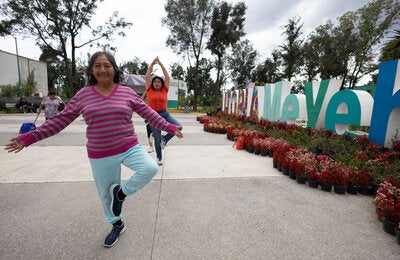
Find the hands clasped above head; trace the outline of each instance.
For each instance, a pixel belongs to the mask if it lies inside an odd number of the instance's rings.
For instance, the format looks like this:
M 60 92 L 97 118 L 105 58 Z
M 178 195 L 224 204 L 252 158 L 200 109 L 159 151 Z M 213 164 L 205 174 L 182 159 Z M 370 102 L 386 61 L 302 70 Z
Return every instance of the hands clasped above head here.
M 161 62 L 158 56 L 153 60 L 152 64 L 157 64 L 161 65 Z

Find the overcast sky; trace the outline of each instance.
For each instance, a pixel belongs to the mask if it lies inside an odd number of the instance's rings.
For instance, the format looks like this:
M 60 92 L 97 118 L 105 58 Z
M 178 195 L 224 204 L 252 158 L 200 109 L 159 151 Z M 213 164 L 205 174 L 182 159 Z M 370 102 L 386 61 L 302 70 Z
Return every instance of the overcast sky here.
M 258 63 L 269 57 L 273 49 L 277 48 L 282 42 L 282 28 L 291 17 L 299 16 L 304 24 L 303 29 L 304 35 L 308 35 L 314 28 L 325 23 L 330 19 L 334 21 L 340 16 L 349 11 L 354 11 L 368 3 L 368 0 L 245 0 L 247 8 L 245 26 L 246 38 L 249 39 L 259 54 Z M 117 47 L 116 59 L 118 64 L 122 62 L 132 60 L 135 56 L 149 63 L 158 55 L 169 71 L 169 65 L 175 62 L 184 62 L 165 45 L 170 30 L 161 24 L 161 19 L 166 16 L 164 9 L 166 0 L 132 0 L 128 1 L 118 0 L 106 0 L 99 4 L 96 14 L 93 19 L 92 26 L 99 25 L 105 22 L 114 11 L 118 11 L 120 16 L 133 23 L 130 29 L 125 31 L 128 37 L 116 39 L 111 45 Z M 19 55 L 37 60 L 42 52 L 35 46 L 33 38 L 25 39 L 21 36 L 17 36 L 18 42 Z M 0 50 L 12 53 L 16 52 L 14 37 L 8 36 L 0 39 Z M 92 48 L 76 52 L 78 57 L 86 61 L 86 53 L 94 53 L 98 49 Z M 230 3 L 235 3 L 240 1 L 229 0 Z

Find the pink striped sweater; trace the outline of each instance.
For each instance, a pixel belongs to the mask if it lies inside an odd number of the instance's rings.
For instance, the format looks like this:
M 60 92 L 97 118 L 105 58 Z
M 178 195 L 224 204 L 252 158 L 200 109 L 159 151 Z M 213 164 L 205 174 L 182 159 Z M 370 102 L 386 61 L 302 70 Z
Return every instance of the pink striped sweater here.
M 93 86 L 87 86 L 81 89 L 70 101 L 64 110 L 49 119 L 35 130 L 18 136 L 26 147 L 36 142 L 49 137 L 58 133 L 73 122 L 81 113 L 87 125 L 86 135 L 87 139 L 87 150 L 89 158 L 101 158 L 118 154 L 126 151 L 139 143 L 132 120 L 132 115 L 134 111 L 143 118 L 148 120 L 151 125 L 163 131 L 174 134 L 178 126 L 169 123 L 145 103 L 138 94 L 130 88 L 118 84 L 108 97 L 102 95 L 95 90 Z

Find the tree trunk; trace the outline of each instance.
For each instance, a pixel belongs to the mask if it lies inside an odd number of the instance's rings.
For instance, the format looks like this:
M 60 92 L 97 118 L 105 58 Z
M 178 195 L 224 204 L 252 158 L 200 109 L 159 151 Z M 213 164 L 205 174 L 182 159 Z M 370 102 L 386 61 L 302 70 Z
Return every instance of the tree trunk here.
M 77 81 L 77 74 L 76 65 L 75 50 L 74 45 L 72 45 L 71 52 L 71 58 L 72 62 L 71 67 L 72 87 L 72 95 L 75 95 L 78 91 L 79 87 Z
M 197 98 L 199 93 L 199 89 L 200 89 L 198 84 L 199 80 L 199 65 L 198 58 L 196 58 L 196 65 L 195 69 L 196 73 L 195 75 L 196 78 L 195 83 L 196 81 L 196 86 L 194 86 L 193 91 L 194 95 L 193 110 L 196 111 L 197 111 Z
M 218 55 L 217 64 L 217 75 L 215 87 L 213 93 L 213 106 L 215 111 L 218 105 L 217 102 L 218 98 L 217 95 L 219 95 L 219 91 L 221 83 L 220 76 L 222 64 L 222 55 Z

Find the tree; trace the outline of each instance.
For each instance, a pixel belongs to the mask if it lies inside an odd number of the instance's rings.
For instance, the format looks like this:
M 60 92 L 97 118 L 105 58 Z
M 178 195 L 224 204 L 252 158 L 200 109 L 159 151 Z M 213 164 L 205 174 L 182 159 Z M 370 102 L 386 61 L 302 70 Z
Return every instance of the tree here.
M 223 80 L 221 77 L 221 73 L 223 69 L 223 59 L 228 48 L 239 41 L 241 37 L 245 35 L 243 29 L 245 20 L 244 16 L 247 8 L 243 2 L 240 2 L 233 6 L 224 1 L 220 3 L 220 5 L 215 7 L 213 13 L 211 24 L 212 33 L 208 42 L 207 47 L 211 52 L 213 54 L 217 56 L 216 62 L 217 74 L 215 85 L 216 89 L 212 91 L 214 97 L 214 107 L 218 99 L 215 97 L 220 97 L 220 87 Z
M 343 79 L 342 90 L 347 85 L 351 90 L 363 76 L 367 75 L 376 70 L 375 55 L 374 50 L 379 48 L 380 42 L 391 27 L 398 24 L 400 16 L 400 3 L 396 0 L 374 0 L 354 12 L 348 12 L 340 17 L 337 27 L 330 21 L 325 25 L 317 27 L 310 39 L 313 47 L 320 56 L 320 64 L 319 71 L 321 79 L 334 78 Z
M 400 59 L 400 30 L 394 30 L 394 35 L 388 38 L 391 39 L 387 41 L 384 45 L 381 50 L 381 53 L 379 58 L 379 62 L 394 60 Z M 375 85 L 377 84 L 379 63 L 378 65 L 377 63 L 372 70 L 376 71 L 375 72 L 371 74 L 371 80 L 365 85 Z
M 345 58 L 338 55 L 337 50 L 338 47 L 334 37 L 334 25 L 332 21 L 329 21 L 325 24 L 317 27 L 314 32 L 310 36 L 310 42 L 312 47 L 316 53 L 319 57 L 319 67 L 318 71 L 321 79 L 325 79 L 334 78 L 342 74 L 345 69 L 340 61 Z
M 319 58 L 318 54 L 315 50 L 312 41 L 309 39 L 308 41 L 304 43 L 302 52 L 303 54 L 303 66 L 304 72 L 303 74 L 306 78 L 307 82 L 310 82 L 314 80 L 318 74 L 319 62 Z
M 175 62 L 170 67 L 171 73 L 171 77 L 175 79 L 182 80 L 184 80 L 185 76 L 185 72 L 183 68 L 179 63 Z
M 136 75 L 145 75 L 149 65 L 144 61 L 138 58 L 139 57 L 134 57 L 134 59 L 130 61 L 124 63 L 120 65 L 120 67 L 124 72 L 124 73 Z
M 139 63 L 135 60 L 131 61 L 130 61 L 120 64 L 120 67 L 123 72 L 129 74 L 137 74 L 137 72 L 139 69 Z
M 250 41 L 246 39 L 246 40 L 241 41 L 232 45 L 232 50 L 230 55 L 228 58 L 228 67 L 230 71 L 231 78 L 237 80 L 239 86 L 245 86 L 246 82 L 246 79 L 251 79 L 251 74 L 255 67 L 255 62 L 257 55 L 257 51 L 253 47 Z
M 60 87 L 65 85 L 64 83 L 66 82 L 65 77 L 62 76 L 65 75 L 65 65 L 64 63 L 53 51 L 46 47 L 43 47 L 41 56 L 39 57 L 39 61 L 46 62 L 47 66 L 48 84 L 48 89 L 54 91 L 59 92 Z
M 6 0 L 0 6 L 0 12 L 6 19 L 1 21 L 0 26 L 0 31 L 1 35 L 14 34 L 22 33 L 36 37 L 38 46 L 51 52 L 64 61 L 66 77 L 72 95 L 79 91 L 79 79 L 76 64 L 76 50 L 89 44 L 99 43 L 100 39 L 111 40 L 113 35 L 125 36 L 123 29 L 130 26 L 132 24 L 118 17 L 118 13 L 114 13 L 105 24 L 94 29 L 91 32 L 92 37 L 83 43 L 78 43 L 78 34 L 85 28 L 90 28 L 90 21 L 97 7 L 97 3 L 103 0 L 43 0 L 39 1 L 21 0 Z
M 336 46 L 336 52 L 338 57 L 341 57 L 341 59 L 336 61 L 342 68 L 342 73 L 340 77 L 342 81 L 341 89 L 344 89 L 346 83 L 348 80 L 350 87 L 359 80 L 353 75 L 349 75 L 349 72 L 351 72 L 351 67 L 357 63 L 357 60 L 363 59 L 366 60 L 366 54 L 357 55 L 358 44 L 362 44 L 359 40 L 358 36 L 355 32 L 357 31 L 356 27 L 356 21 L 357 19 L 354 13 L 349 12 L 339 18 L 339 25 L 335 27 L 333 32 L 334 36 L 333 41 Z
M 264 60 L 264 63 L 257 65 L 251 75 L 251 80 L 257 85 L 264 85 L 268 82 L 266 77 L 267 73 L 267 68 L 266 64 L 267 60 L 270 60 L 268 57 L 265 62 Z
M 199 94 L 200 88 L 199 83 L 199 63 L 205 47 L 205 40 L 209 35 L 210 25 L 212 12 L 215 5 L 213 0 L 168 0 L 165 5 L 165 9 L 167 16 L 162 19 L 162 23 L 170 29 L 170 35 L 169 35 L 166 43 L 175 53 L 187 56 L 191 70 L 195 71 L 190 75 L 194 77 L 193 93 L 195 100 Z M 192 108 L 196 111 L 197 109 L 197 105 L 195 101 Z M 195 63 L 193 67 L 190 58 L 195 58 Z
M 374 66 L 374 48 L 378 46 L 387 33 L 391 26 L 398 25 L 400 16 L 400 2 L 397 0 L 376 0 L 370 2 L 358 10 L 353 14 L 351 13 L 343 15 L 353 17 L 356 28 L 356 37 L 357 41 L 355 45 L 355 49 L 353 59 L 348 68 L 350 81 L 348 86 L 352 89 L 361 78 L 361 77 L 370 73 L 375 70 L 376 66 Z
M 388 41 L 384 46 L 381 51 L 381 55 L 379 61 L 384 61 L 400 59 L 400 30 L 395 30 L 395 34 L 392 38 L 392 40 Z
M 186 81 L 188 88 L 188 92 L 192 92 L 195 87 L 199 86 L 199 95 L 195 98 L 193 95 L 193 106 L 195 103 L 199 103 L 203 106 L 211 105 L 213 85 L 214 84 L 211 78 L 211 72 L 213 65 L 208 59 L 202 58 L 199 62 L 199 68 L 191 67 L 187 68 L 186 77 L 185 81 Z M 195 75 L 198 69 L 200 71 L 199 76 L 197 82 Z
M 34 70 L 30 71 L 29 70 L 28 76 L 26 82 L 23 87 L 24 93 L 23 91 L 23 96 L 31 96 L 35 93 L 36 89 L 36 85 L 34 73 Z
M 9 84 L 7 85 L 1 85 L 0 87 L 0 91 L 1 97 L 8 97 L 10 98 L 19 96 L 20 91 L 18 85 L 18 83 L 14 85 Z
M 140 67 L 138 71 L 138 74 L 141 75 L 145 75 L 147 70 L 149 66 L 149 64 L 144 61 L 142 61 L 140 65 Z
M 280 64 L 281 66 L 280 54 L 278 50 L 273 50 L 271 56 L 272 54 L 272 58 L 267 58 L 264 62 L 263 64 L 257 66 L 255 70 L 252 74 L 252 80 L 257 83 L 255 84 L 262 85 L 263 85 L 267 83 L 274 83 L 279 81 L 282 79 L 282 75 L 279 71 Z
M 296 17 L 288 20 L 288 23 L 284 27 L 285 30 L 283 34 L 286 35 L 286 43 L 280 46 L 281 51 L 280 51 L 282 59 L 283 73 L 283 77 L 290 81 L 295 75 L 299 73 L 302 63 L 302 44 L 303 40 L 300 38 L 302 34 L 302 28 L 303 24 L 300 24 L 300 17 Z

